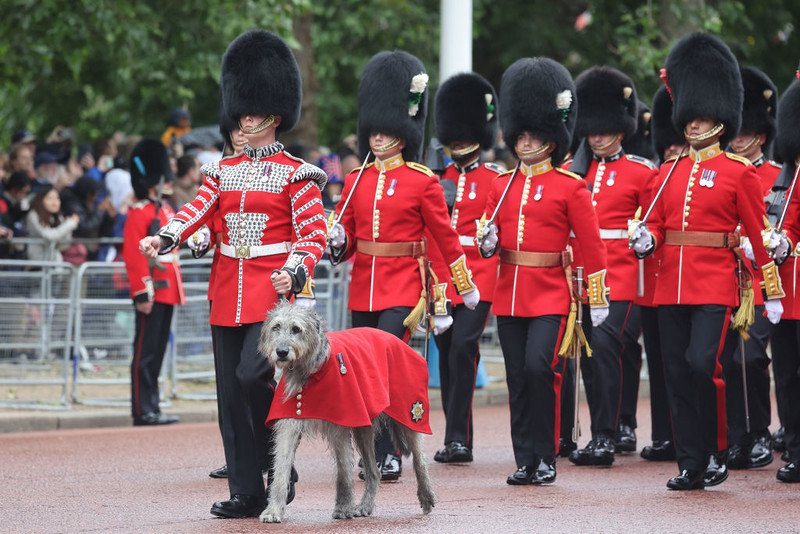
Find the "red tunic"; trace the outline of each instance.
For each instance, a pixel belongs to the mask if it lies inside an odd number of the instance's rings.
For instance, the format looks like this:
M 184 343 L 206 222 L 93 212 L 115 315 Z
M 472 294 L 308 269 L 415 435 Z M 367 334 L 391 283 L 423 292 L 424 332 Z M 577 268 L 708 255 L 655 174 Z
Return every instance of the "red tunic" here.
M 654 307 L 653 301 L 655 293 L 655 287 L 661 262 L 662 250 L 658 249 L 642 260 L 643 264 L 644 291 L 642 296 L 637 296 L 634 301 L 635 304 L 642 306 Z M 657 172 L 651 178 L 650 182 L 646 185 L 641 197 L 642 205 L 642 218 L 649 208 L 653 198 L 661 183 L 659 180 L 660 176 Z
M 781 169 L 781 165 L 771 160 L 768 160 L 763 156 L 752 163 L 756 166 L 756 172 L 759 176 L 761 180 L 762 192 L 762 197 L 767 197 L 770 193 L 772 188 L 775 184 Z
M 445 261 L 450 265 L 464 254 L 455 230 L 451 228 L 442 188 L 435 174 L 420 164 L 403 162 L 402 156 L 398 155 L 383 162 L 377 161 L 366 166 L 340 222 L 346 231 L 346 249 L 342 259 L 354 254 L 348 307 L 356 311 L 378 311 L 399 306 L 415 306 L 419 300 L 422 287 L 417 259 L 410 256 L 394 257 L 377 257 L 356 251 L 356 240 L 364 240 L 382 243 L 419 241 L 424 237 L 426 229 L 436 241 Z M 338 214 L 349 196 L 359 169 L 346 176 L 341 200 L 336 209 Z
M 643 211 L 648 208 L 643 199 L 646 195 L 645 190 L 658 174 L 657 169 L 649 160 L 636 156 L 620 154 L 600 160 L 593 158 L 585 178 L 591 187 L 592 204 L 595 208 L 600 229 L 600 234 L 606 246 L 608 255 L 608 266 L 607 283 L 614 300 L 632 301 L 636 298 L 639 263 L 628 247 L 627 224 L 629 219 L 633 218 L 638 207 L 643 206 Z
M 654 209 L 648 225 L 663 255 L 656 286 L 654 301 L 656 305 L 683 304 L 690 305 L 713 304 L 737 306 L 739 299 L 735 273 L 736 261 L 731 249 L 694 246 L 663 245 L 666 230 L 729 233 L 735 232 L 740 220 L 747 235 L 759 235 L 764 226 L 761 219 L 766 215 L 758 177 L 753 166 L 743 158 L 725 153 L 716 145 L 698 151 L 691 150 L 689 155 L 681 158 Z M 758 239 L 753 241 L 754 253 L 759 267 L 772 262 Z M 673 163 L 668 160 L 661 167 L 658 185 L 663 182 Z
M 123 234 L 122 256 L 125 266 L 130 287 L 130 297 L 136 300 L 142 300 L 147 293 L 147 281 L 153 280 L 155 286 L 160 286 L 166 283 L 166 287 L 157 287 L 154 291 L 153 301 L 165 304 L 185 304 L 185 294 L 178 262 L 178 249 L 174 250 L 170 253 L 156 259 L 165 269 L 154 268 L 151 273 L 148 260 L 139 250 L 139 241 L 149 235 L 150 226 L 155 216 L 155 204 L 148 200 L 141 200 L 132 206 L 128 211 Z M 175 214 L 171 207 L 165 202 L 159 212 L 159 224 L 164 226 Z
M 492 163 L 479 164 L 475 167 L 468 166 L 465 173 L 460 172 L 454 163 L 448 166 L 441 179 L 455 181 L 457 194 L 450 221 L 452 226 L 457 232 L 475 283 L 480 292 L 481 301 L 491 302 L 497 278 L 498 264 L 497 254 L 488 259 L 482 257 L 475 242 L 476 224 L 483 214 L 493 182 L 503 170 Z M 447 282 L 451 275 L 448 265 L 444 260 L 437 246 L 429 246 L 429 256 L 440 283 Z M 447 296 L 454 305 L 463 303 L 463 298 L 457 294 L 453 285 L 448 283 Z
M 256 149 L 246 146 L 242 154 L 203 166 L 204 181 L 195 200 L 184 205 L 160 234 L 173 240 L 175 245 L 190 237 L 203 224 L 217 217 L 223 234 L 222 244 L 236 248 L 243 245 L 248 247 L 290 242 L 290 252 L 247 258 L 235 258 L 221 254 L 218 258 L 212 292 L 211 325 L 232 326 L 263 321 L 267 311 L 277 302 L 277 295 L 270 281 L 273 269 L 304 269 L 309 278 L 325 247 L 326 228 L 320 190 L 325 185 L 326 175 L 322 170 L 284 152 L 282 144 L 277 143 Z
M 503 249 L 532 252 L 561 252 L 567 248 L 572 230 L 582 247 L 587 275 L 606 269 L 607 261 L 606 249 L 599 235 L 597 218 L 591 204 L 590 194 L 583 180 L 570 172 L 551 167 L 550 159 L 533 167 L 521 165 L 494 221 L 498 230 L 498 250 Z M 567 315 L 569 311 L 570 295 L 563 267 L 530 267 L 507 264 L 501 261 L 494 295 L 493 310 L 494 315 L 533 317 L 551 314 Z M 494 182 L 485 211 L 487 220 L 491 217 L 500 198 L 514 171 L 510 171 L 499 176 Z
M 330 344 L 330 356 L 321 369 L 310 378 L 297 396 L 286 398 L 285 382 L 280 380 L 266 423 L 288 418 L 305 419 L 318 419 L 348 427 L 370 426 L 374 418 L 383 413 L 414 431 L 431 434 L 429 422 L 428 375 L 427 364 L 421 356 L 395 336 L 373 328 L 355 328 L 326 334 Z
M 780 266 L 779 271 L 786 296 L 781 300 L 784 310 L 781 319 L 800 320 L 800 258 L 796 254 L 797 246 L 800 241 L 800 191 L 795 189 L 788 208 L 783 227 L 794 249 L 788 259 Z

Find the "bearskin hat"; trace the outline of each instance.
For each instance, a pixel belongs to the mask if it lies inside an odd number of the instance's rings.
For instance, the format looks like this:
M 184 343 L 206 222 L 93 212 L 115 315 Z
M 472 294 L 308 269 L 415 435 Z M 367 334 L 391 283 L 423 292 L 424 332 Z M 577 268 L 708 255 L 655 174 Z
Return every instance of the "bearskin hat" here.
M 591 67 L 576 77 L 575 82 L 580 109 L 576 126 L 576 136 L 585 137 L 592 134 L 609 134 L 622 133 L 627 137 L 633 137 L 637 128 L 637 96 L 634 84 L 630 77 L 615 68 L 605 66 Z
M 152 187 L 158 185 L 163 175 L 164 183 L 175 180 L 166 146 L 159 139 L 144 137 L 133 148 L 130 157 L 130 166 L 131 182 L 136 198 L 141 200 L 148 198 L 148 190 Z
M 435 98 L 434 118 L 437 137 L 443 145 L 448 146 L 454 142 L 462 142 L 479 143 L 482 149 L 487 150 L 493 148 L 496 142 L 498 127 L 497 95 L 491 84 L 483 77 L 475 73 L 461 73 L 453 76 L 441 84 Z
M 672 97 L 673 104 L 672 119 L 677 129 L 683 132 L 687 123 L 696 118 L 712 118 L 724 124 L 725 130 L 719 141 L 724 146 L 737 136 L 740 129 L 743 100 L 743 88 L 738 63 L 728 46 L 718 38 L 707 33 L 697 32 L 683 37 L 670 51 L 665 63 L 665 82 Z
M 282 39 L 273 33 L 262 30 L 250 30 L 240 35 L 231 42 L 222 59 L 221 80 L 222 106 L 234 123 L 238 123 L 239 118 L 244 115 L 268 116 L 273 115 L 281 117 L 281 122 L 276 129 L 276 133 L 292 130 L 299 118 L 302 100 L 302 85 L 299 68 L 292 51 Z
M 392 52 L 384 51 L 373 56 L 366 64 L 358 89 L 358 145 L 362 160 L 370 149 L 369 142 L 370 134 L 381 133 L 394 136 L 404 140 L 405 146 L 402 152 L 405 160 L 419 162 L 423 153 L 423 137 L 428 105 L 427 75 L 423 64 L 418 58 L 404 51 L 398 50 Z
M 541 57 L 519 59 L 506 69 L 501 79 L 500 100 L 503 104 L 503 112 L 500 117 L 500 123 L 503 133 L 503 140 L 510 149 L 514 149 L 518 136 L 526 131 L 546 142 L 555 143 L 556 147 L 551 156 L 553 166 L 559 165 L 570 149 L 578 108 L 574 82 L 566 68 L 552 59 Z
M 672 121 L 672 101 L 666 86 L 661 86 L 656 92 L 653 99 L 651 126 L 653 145 L 658 158 L 663 158 L 666 148 L 672 145 L 682 145 L 686 144 L 685 136 L 677 129 Z
M 652 113 L 649 107 L 643 102 L 640 99 L 637 103 L 637 127 L 636 132 L 633 136 L 624 138 L 622 142 L 622 147 L 625 153 L 639 156 L 654 161 L 656 156 L 653 147 L 653 143 L 651 126 L 652 120 Z
M 778 94 L 777 88 L 770 78 L 760 70 L 751 66 L 741 68 L 741 72 L 744 94 L 741 129 L 742 132 L 752 132 L 756 134 L 766 134 L 766 141 L 762 147 L 763 152 L 767 152 L 775 135 Z
M 800 66 L 796 78 L 786 90 L 780 100 L 777 111 L 777 137 L 776 150 L 779 157 L 786 165 L 795 162 L 800 155 L 800 121 Z
M 220 88 L 220 96 L 218 117 L 219 125 L 219 131 L 223 138 L 226 145 L 233 148 L 232 135 L 233 130 L 238 129 L 239 127 L 238 123 L 231 118 L 227 113 L 223 105 L 222 88 Z

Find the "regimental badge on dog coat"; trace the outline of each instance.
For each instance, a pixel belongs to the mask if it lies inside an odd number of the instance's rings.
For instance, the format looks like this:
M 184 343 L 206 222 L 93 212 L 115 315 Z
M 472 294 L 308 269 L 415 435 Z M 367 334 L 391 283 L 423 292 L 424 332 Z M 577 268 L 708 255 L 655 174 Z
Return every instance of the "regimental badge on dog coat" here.
M 279 384 L 266 423 L 286 418 L 319 419 L 347 427 L 369 426 L 381 412 L 414 431 L 432 435 L 429 423 L 428 374 L 427 364 L 421 356 L 395 336 L 373 328 L 355 328 L 326 334 L 330 345 L 330 355 L 323 367 L 313 375 L 296 396 L 287 399 L 283 380 Z

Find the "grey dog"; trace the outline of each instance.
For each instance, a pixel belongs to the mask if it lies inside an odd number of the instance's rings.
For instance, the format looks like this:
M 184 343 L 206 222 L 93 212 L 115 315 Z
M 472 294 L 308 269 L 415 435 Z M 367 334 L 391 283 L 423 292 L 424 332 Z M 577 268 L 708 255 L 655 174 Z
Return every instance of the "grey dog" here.
M 274 479 L 269 486 L 268 506 L 260 516 L 260 521 L 266 523 L 281 522 L 284 518 L 291 470 L 301 435 L 322 435 L 328 442 L 336 463 L 336 497 L 333 518 L 341 519 L 372 515 L 380 477 L 374 452 L 374 435 L 381 425 L 389 425 L 397 449 L 405 455 L 412 454 L 417 483 L 417 496 L 424 514 L 430 513 L 436 502 L 422 447 L 422 435 L 382 413 L 373 419 L 371 426 L 343 426 L 320 419 L 281 418 L 274 423 Z M 262 328 L 259 349 L 273 365 L 283 370 L 282 382 L 285 394 L 283 399 L 275 398 L 274 402 L 280 402 L 297 396 L 312 376 L 324 366 L 332 355 L 324 324 L 316 312 L 284 301 L 271 310 Z M 365 489 L 360 503 L 355 504 L 353 473 L 354 466 L 353 441 L 362 458 L 365 472 Z

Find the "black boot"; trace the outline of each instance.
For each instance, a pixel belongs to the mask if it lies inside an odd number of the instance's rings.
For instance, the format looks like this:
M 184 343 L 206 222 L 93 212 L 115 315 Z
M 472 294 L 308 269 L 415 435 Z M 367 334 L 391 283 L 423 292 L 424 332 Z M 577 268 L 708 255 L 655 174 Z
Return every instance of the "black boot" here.
M 574 465 L 585 466 L 589 465 L 604 466 L 609 466 L 613 464 L 615 448 L 613 439 L 609 436 L 601 434 L 591 440 L 585 448 L 576 450 L 571 453 L 568 458 Z

